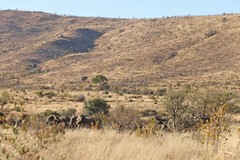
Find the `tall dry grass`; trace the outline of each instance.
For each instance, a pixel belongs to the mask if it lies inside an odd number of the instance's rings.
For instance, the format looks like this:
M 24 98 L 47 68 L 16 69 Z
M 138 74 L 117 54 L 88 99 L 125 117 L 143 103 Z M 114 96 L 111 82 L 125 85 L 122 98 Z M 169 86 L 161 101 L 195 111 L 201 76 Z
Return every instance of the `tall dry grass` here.
M 137 135 L 127 133 L 123 134 L 119 134 L 113 131 L 107 131 L 103 132 L 101 131 L 79 130 L 74 131 L 68 131 L 65 136 L 60 143 L 55 144 L 51 146 L 46 150 L 41 153 L 44 157 L 46 159 L 60 160 L 64 159 L 69 160 L 111 160 L 148 160 L 163 159 L 186 160 L 190 159 L 199 160 L 211 160 L 238 159 L 240 158 L 239 149 L 239 138 L 237 133 L 235 133 L 230 137 L 226 143 L 222 143 L 220 149 L 215 153 L 213 148 L 200 143 L 200 141 L 193 139 L 191 133 L 165 133 L 160 136 L 150 137 L 146 138 L 135 136 Z

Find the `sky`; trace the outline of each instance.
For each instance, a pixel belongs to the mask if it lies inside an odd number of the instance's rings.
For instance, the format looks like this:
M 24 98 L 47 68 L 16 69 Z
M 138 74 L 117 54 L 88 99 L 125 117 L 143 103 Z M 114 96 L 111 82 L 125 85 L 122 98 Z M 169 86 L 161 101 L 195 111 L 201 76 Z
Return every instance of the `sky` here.
M 165 16 L 174 16 L 197 15 L 210 15 L 226 13 L 240 13 L 240 0 L 120 0 L 80 0 L 0 0 L 0 10 L 13 9 L 31 11 L 43 11 L 43 12 L 71 15 L 90 17 L 97 17 L 134 18 L 159 18 Z

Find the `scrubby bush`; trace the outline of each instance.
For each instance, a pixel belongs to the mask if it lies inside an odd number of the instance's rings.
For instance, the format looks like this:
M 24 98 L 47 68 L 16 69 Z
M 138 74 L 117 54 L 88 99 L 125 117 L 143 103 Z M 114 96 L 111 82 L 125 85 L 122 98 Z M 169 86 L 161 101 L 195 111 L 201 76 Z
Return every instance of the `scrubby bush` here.
M 36 92 L 36 93 L 39 98 L 43 98 L 45 96 L 51 99 L 52 98 L 57 95 L 56 94 L 54 91 L 48 90 L 50 91 L 39 90 L 37 91 Z
M 220 106 L 227 105 L 228 105 L 229 110 L 233 111 L 236 106 L 237 99 L 236 95 L 235 97 L 232 93 L 226 93 L 220 90 L 210 89 L 212 90 L 203 90 L 187 88 L 185 87 L 184 89 L 178 90 L 170 90 L 166 95 L 164 103 L 165 110 L 168 114 L 171 119 L 173 124 L 172 123 L 173 130 L 180 130 L 185 129 L 191 127 L 196 127 L 196 124 L 202 120 L 205 122 L 210 120 L 213 115 L 218 111 Z
M 164 96 L 165 95 L 167 91 L 166 88 L 160 88 L 162 89 L 158 89 L 155 93 L 155 95 L 160 96 Z
M 127 130 L 131 130 L 132 131 L 137 128 L 137 126 L 139 123 L 139 112 L 136 110 L 130 108 L 126 108 L 123 106 L 118 106 L 120 107 L 116 107 L 110 114 L 110 117 L 111 121 L 113 124 L 114 129 L 117 129 L 119 133 Z
M 37 92 L 36 90 L 36 95 L 40 98 L 44 97 L 44 91 L 42 90 L 38 90 Z
M 86 101 L 85 100 L 84 107 L 86 114 L 90 115 L 99 114 L 97 113 L 103 114 L 107 114 L 109 113 L 109 109 L 110 107 L 105 100 L 98 98 L 94 99 L 90 100 Z
M 0 104 L 2 108 L 2 111 L 5 104 L 6 105 L 10 100 L 10 94 L 6 91 L 2 91 L 0 94 Z
M 209 32 L 205 34 L 207 37 L 210 37 L 218 33 L 218 32 L 214 30 L 210 30 Z
M 86 76 L 82 76 L 81 79 L 82 82 L 84 82 L 89 78 Z
M 57 95 L 56 94 L 54 91 L 47 91 L 47 93 L 46 91 L 44 95 L 51 99 L 52 98 Z
M 177 128 L 180 124 L 182 115 L 186 112 L 186 109 L 187 107 L 185 103 L 184 104 L 185 100 L 185 95 L 184 91 L 180 90 L 180 91 L 169 90 L 166 95 L 165 101 L 164 102 L 164 106 L 166 111 L 169 115 L 171 118 L 173 122 L 172 130 L 176 130 L 179 128 Z
M 213 145 L 215 153 L 216 152 L 217 152 L 222 141 L 223 140 L 227 140 L 227 135 L 226 133 L 230 134 L 231 131 L 229 127 L 229 116 L 227 116 L 227 111 L 229 106 L 226 103 L 225 105 L 219 106 L 217 112 L 216 110 L 212 116 L 211 115 L 211 120 L 207 122 L 205 122 L 201 121 L 199 129 L 200 133 L 202 137 L 203 142 L 208 144 Z
M 57 111 L 53 111 L 48 109 L 49 110 L 45 110 L 45 111 L 38 114 L 38 117 L 42 119 L 46 119 L 46 117 L 49 117 L 51 115 L 60 116 L 60 115 Z
M 75 96 L 74 101 L 79 102 L 84 102 L 85 100 L 85 96 L 83 95 L 78 95 L 80 96 Z
M 75 114 L 77 110 L 73 108 L 68 108 L 66 111 L 65 109 L 61 110 L 61 114 L 60 112 L 61 115 L 70 117 L 74 115 L 75 115 Z
M 153 116 L 158 114 L 159 113 L 155 110 L 151 109 L 147 109 L 142 111 L 141 110 L 141 115 L 145 117 Z
M 107 82 L 103 82 L 101 83 L 100 84 L 100 89 L 105 91 L 109 90 L 110 87 Z
M 104 83 L 102 82 L 107 82 L 108 80 L 105 76 L 101 75 L 97 75 L 93 78 L 92 79 L 92 83 L 97 84 Z
M 100 85 L 99 86 L 100 90 L 108 91 L 110 87 L 108 84 L 108 80 L 105 76 L 101 75 L 97 75 L 93 78 L 92 79 L 92 83 Z

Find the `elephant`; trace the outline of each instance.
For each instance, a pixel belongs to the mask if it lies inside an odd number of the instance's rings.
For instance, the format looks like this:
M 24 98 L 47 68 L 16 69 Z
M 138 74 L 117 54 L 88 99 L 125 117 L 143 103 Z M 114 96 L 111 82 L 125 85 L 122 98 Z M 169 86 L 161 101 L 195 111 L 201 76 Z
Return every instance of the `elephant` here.
M 46 124 L 49 125 L 51 125 L 56 124 L 56 125 L 60 123 L 61 121 L 57 116 L 53 115 L 52 115 L 48 117 L 47 120 Z
M 157 124 L 161 126 L 161 129 L 166 129 L 170 126 L 168 126 L 169 119 L 168 119 L 165 117 L 160 117 L 159 115 L 155 114 L 154 117 L 157 122 Z
M 30 116 L 25 113 L 12 112 L 6 116 L 5 122 L 9 125 L 16 127 L 21 127 L 23 123 L 26 123 L 29 119 Z
M 69 127 L 69 124 L 71 119 L 67 116 L 62 116 L 58 118 L 57 116 L 57 118 L 59 122 L 58 125 L 60 123 L 64 123 L 65 125 L 65 127 Z
M 77 123 L 79 127 L 83 127 L 90 128 L 96 126 L 98 128 L 100 128 L 102 123 L 100 119 L 96 119 L 93 117 L 88 117 L 84 115 L 79 116 L 81 117 L 81 120 Z
M 81 120 L 81 118 L 79 116 L 75 115 L 73 116 L 72 116 L 70 120 L 69 125 L 70 128 L 74 128 L 78 126 L 77 125 Z

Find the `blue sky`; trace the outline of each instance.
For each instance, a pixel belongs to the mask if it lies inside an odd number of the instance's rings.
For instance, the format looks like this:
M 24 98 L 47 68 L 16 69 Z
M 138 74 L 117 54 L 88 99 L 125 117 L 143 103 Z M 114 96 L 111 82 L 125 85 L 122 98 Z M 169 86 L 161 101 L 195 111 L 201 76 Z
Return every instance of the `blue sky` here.
M 171 16 L 194 15 L 203 15 L 229 13 L 240 13 L 240 0 L 123 0 L 119 1 L 109 0 L 0 0 L 0 9 L 4 10 L 7 9 L 13 9 L 33 11 L 41 11 L 53 13 L 72 15 L 82 16 L 107 17 L 115 17 L 130 18 L 134 17 L 139 18 L 156 18 L 164 16 Z

